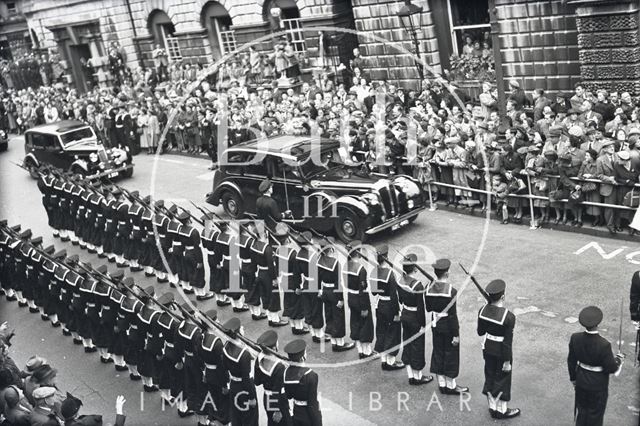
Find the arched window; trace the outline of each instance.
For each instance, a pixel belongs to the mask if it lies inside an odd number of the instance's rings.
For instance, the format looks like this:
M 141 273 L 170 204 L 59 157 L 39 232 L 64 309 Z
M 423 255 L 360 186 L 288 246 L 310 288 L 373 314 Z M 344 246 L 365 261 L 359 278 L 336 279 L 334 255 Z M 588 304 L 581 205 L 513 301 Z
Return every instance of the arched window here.
M 201 23 L 203 27 L 207 29 L 208 34 L 214 60 L 220 59 L 223 55 L 236 50 L 236 43 L 234 31 L 232 28 L 232 20 L 227 11 L 221 4 L 216 1 L 211 1 L 206 3 L 201 12 Z
M 178 39 L 174 36 L 175 28 L 169 17 L 164 11 L 155 9 L 157 10 L 152 11 L 148 19 L 148 28 L 150 33 L 152 34 L 156 44 L 166 49 L 168 58 L 171 61 L 181 60 L 182 58 Z
M 281 31 L 285 30 L 287 38 L 292 44 L 296 52 L 304 52 L 306 48 L 299 10 L 294 0 L 269 0 L 264 3 L 263 12 L 264 18 L 269 22 L 273 32 Z

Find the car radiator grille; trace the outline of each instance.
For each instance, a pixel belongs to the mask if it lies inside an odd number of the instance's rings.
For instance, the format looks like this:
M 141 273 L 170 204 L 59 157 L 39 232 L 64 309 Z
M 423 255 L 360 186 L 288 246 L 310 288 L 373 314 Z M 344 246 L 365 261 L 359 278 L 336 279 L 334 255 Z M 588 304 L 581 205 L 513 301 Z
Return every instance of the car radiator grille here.
M 378 194 L 386 216 L 388 218 L 396 217 L 399 213 L 398 195 L 395 188 L 391 185 L 387 185 L 378 189 Z

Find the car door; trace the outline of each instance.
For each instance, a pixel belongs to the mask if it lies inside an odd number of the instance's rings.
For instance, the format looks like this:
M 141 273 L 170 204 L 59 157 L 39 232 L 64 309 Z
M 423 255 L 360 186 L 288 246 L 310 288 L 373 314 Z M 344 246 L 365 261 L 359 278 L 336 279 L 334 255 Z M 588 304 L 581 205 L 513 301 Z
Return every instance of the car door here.
M 282 158 L 274 156 L 269 159 L 270 163 L 266 168 L 269 172 L 273 185 L 273 193 L 272 197 L 277 201 L 282 211 L 290 210 L 295 221 L 301 221 L 305 219 L 304 214 L 304 195 L 300 173 L 298 169 L 286 164 Z
M 245 211 L 249 213 L 255 213 L 256 200 L 260 195 L 258 188 L 265 176 L 262 163 L 256 156 L 255 152 L 251 151 L 239 151 L 231 154 L 228 159 L 229 164 L 227 170 L 227 174 L 234 177 L 231 179 L 241 188 Z

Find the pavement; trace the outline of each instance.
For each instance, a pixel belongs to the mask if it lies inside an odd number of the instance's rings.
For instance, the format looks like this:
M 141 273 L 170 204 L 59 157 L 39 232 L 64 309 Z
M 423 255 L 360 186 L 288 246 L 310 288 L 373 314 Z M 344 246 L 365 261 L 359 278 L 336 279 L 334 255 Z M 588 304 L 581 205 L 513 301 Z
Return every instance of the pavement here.
M 376 236 L 371 245 L 388 244 L 391 248 L 423 251 L 419 256 L 427 265 L 440 256 L 454 261 L 449 280 L 459 289 L 458 311 L 461 339 L 461 368 L 458 384 L 470 387 L 470 395 L 464 399 L 439 394 L 435 383 L 417 388 L 408 386 L 405 371 L 381 372 L 378 359 L 360 363 L 355 351 L 338 354 L 322 350 L 308 338 L 310 362 L 318 373 L 324 425 L 406 424 L 411 425 L 483 425 L 502 422 L 490 419 L 481 390 L 483 383 L 481 341 L 476 332 L 476 315 L 483 303 L 481 296 L 455 263 L 462 262 L 484 284 L 497 277 L 507 281 L 507 305 L 517 316 L 514 343 L 513 377 L 511 406 L 522 408 L 522 416 L 504 423 L 516 425 L 572 425 L 573 389 L 568 378 L 566 359 L 570 334 L 581 330 L 576 318 L 583 307 L 592 304 L 600 306 L 605 314 L 600 333 L 617 349 L 621 302 L 623 312 L 621 350 L 628 355 L 621 376 L 611 378 L 605 424 L 627 426 L 638 425 L 639 389 L 639 371 L 633 367 L 635 331 L 629 319 L 628 300 L 630 280 L 640 261 L 640 247 L 633 242 L 548 229 L 531 230 L 524 226 L 501 225 L 497 222 L 452 211 L 424 211 L 412 225 L 395 233 Z M 123 394 L 127 399 L 126 409 L 129 425 L 177 425 L 196 424 L 196 419 L 180 419 L 172 408 L 162 411 L 157 394 L 143 394 L 141 385 L 100 362 L 96 354 L 87 355 L 59 332 L 15 304 L 0 301 L 0 321 L 7 320 L 17 333 L 11 350 L 20 366 L 34 353 L 44 356 L 59 370 L 59 387 L 82 398 L 84 413 L 104 413 L 106 419 L 112 419 L 116 395 Z M 204 195 L 211 190 L 211 173 L 207 159 L 169 155 L 156 157 L 140 154 L 134 158 L 135 170 L 133 178 L 122 182 L 122 186 L 187 206 L 189 200 L 204 204 Z M 96 265 L 104 263 L 96 257 L 52 238 L 35 181 L 10 161 L 20 162 L 24 154 L 21 137 L 11 137 L 9 152 L 0 154 L 0 217 L 30 228 L 45 241 L 67 249 Z M 255 338 L 267 328 L 266 322 L 254 323 L 248 314 L 241 314 L 248 338 Z M 129 273 L 143 286 L 154 284 L 161 293 L 170 290 L 166 284 L 158 284 L 139 273 Z M 288 328 L 279 329 L 281 347 L 293 337 Z M 218 312 L 222 322 L 231 316 L 230 309 L 224 308 Z M 426 348 L 428 370 L 431 338 L 427 329 Z M 215 307 L 212 301 L 197 304 L 203 311 Z M 266 420 L 261 411 L 261 425 Z

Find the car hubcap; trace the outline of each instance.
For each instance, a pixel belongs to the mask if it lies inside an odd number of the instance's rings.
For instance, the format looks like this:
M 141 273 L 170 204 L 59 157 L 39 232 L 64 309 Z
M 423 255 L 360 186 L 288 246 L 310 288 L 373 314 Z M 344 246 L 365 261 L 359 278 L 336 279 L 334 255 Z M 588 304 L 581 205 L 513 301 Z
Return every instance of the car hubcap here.
M 349 236 L 353 236 L 355 232 L 355 226 L 352 221 L 347 219 L 343 221 L 342 228 L 345 235 Z
M 235 215 L 237 212 L 237 204 L 234 199 L 230 199 L 227 203 L 227 206 L 230 213 Z

